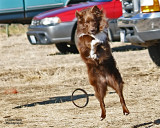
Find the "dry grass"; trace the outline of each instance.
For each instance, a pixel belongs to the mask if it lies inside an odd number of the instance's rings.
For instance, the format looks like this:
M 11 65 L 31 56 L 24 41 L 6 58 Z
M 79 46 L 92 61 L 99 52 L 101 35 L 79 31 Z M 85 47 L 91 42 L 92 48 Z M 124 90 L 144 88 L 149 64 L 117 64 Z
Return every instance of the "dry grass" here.
M 28 29 L 28 25 L 16 24 L 13 24 L 9 25 L 8 29 L 9 27 L 8 31 L 9 29 L 9 36 L 17 35 L 21 35 L 25 33 L 26 33 L 27 29 Z M 0 25 L 0 34 L 4 36 L 7 36 L 6 29 L 6 25 L 2 25 L 1 27 Z
M 148 127 L 155 128 L 160 128 L 160 92 L 160 77 L 159 79 L 160 69 L 155 66 L 150 59 L 147 50 L 133 51 L 130 49 L 126 51 L 117 52 L 113 52 L 116 61 L 125 82 L 124 93 L 127 104 L 131 114 L 125 117 L 122 113 L 122 109 L 117 95 L 113 90 L 109 88 L 108 93 L 105 99 L 107 115 L 106 120 L 100 121 L 100 109 L 98 101 L 94 96 L 89 96 L 90 100 L 88 106 L 82 109 L 76 107 L 72 104 L 70 96 L 75 88 L 83 88 L 90 94 L 94 93 L 93 89 L 89 84 L 86 72 L 86 68 L 79 56 L 79 54 L 60 55 L 54 45 L 44 46 L 34 46 L 29 44 L 25 35 L 20 36 L 13 36 L 9 38 L 0 35 L 0 49 L 1 53 L 0 60 L 0 104 L 1 108 L 0 119 L 0 127 L 5 128 L 47 128 L 51 127 L 58 128 L 102 128 L 144 128 Z M 4 91 L 14 88 L 19 92 L 16 94 L 5 94 Z M 118 47 L 123 44 L 118 43 L 118 42 L 111 47 Z

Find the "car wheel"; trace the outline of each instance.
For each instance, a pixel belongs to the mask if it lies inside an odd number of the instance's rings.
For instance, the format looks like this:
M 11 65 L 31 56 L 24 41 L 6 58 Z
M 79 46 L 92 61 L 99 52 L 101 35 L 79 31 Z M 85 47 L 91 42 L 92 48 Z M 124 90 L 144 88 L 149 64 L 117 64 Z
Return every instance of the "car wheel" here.
M 154 63 L 158 66 L 160 66 L 160 43 L 157 44 L 149 47 L 148 48 L 149 54 Z
M 75 45 L 64 43 L 59 43 L 55 44 L 57 48 L 60 52 L 64 54 L 69 53 L 78 53 L 78 51 Z

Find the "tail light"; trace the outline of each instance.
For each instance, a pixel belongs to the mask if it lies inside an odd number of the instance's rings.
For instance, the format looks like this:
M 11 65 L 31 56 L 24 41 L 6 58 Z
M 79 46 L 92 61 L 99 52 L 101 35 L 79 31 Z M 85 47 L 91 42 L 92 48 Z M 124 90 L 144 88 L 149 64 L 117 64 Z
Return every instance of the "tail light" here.
M 160 11 L 160 0 L 141 0 L 141 12 L 146 13 L 151 12 L 155 12 Z

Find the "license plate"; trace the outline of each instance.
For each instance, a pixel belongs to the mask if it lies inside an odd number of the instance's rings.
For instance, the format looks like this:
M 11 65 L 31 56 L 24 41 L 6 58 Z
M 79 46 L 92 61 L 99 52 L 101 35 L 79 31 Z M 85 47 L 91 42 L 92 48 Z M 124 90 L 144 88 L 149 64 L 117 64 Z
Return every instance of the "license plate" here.
M 35 36 L 31 35 L 30 38 L 32 43 L 35 44 L 36 44 L 37 41 L 36 40 Z

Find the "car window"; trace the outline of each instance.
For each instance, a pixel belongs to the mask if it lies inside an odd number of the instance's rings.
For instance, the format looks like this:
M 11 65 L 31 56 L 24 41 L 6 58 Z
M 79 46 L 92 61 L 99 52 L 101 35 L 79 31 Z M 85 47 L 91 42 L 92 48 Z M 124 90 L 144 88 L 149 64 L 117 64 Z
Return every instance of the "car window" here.
M 67 5 L 80 3 L 81 2 L 87 2 L 89 0 L 69 0 L 67 4 Z
M 81 2 L 85 2 L 89 1 L 92 2 L 108 2 L 113 0 L 68 0 L 67 5 L 80 3 Z
M 98 2 L 108 2 L 113 0 L 91 0 L 89 1 Z

